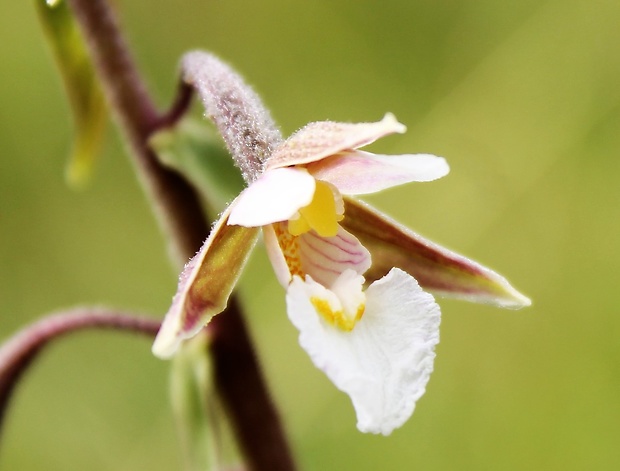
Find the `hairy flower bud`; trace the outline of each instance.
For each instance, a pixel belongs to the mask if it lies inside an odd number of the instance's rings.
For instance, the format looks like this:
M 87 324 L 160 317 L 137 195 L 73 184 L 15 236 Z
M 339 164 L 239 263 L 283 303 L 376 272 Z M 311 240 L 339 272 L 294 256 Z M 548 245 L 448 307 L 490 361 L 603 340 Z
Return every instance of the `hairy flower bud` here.
M 265 162 L 282 140 L 281 134 L 261 100 L 255 93 L 232 68 L 210 53 L 195 51 L 187 54 L 183 57 L 181 65 L 184 81 L 196 88 L 206 109 L 206 116 L 214 122 L 235 162 L 247 183 L 252 183 L 262 172 Z

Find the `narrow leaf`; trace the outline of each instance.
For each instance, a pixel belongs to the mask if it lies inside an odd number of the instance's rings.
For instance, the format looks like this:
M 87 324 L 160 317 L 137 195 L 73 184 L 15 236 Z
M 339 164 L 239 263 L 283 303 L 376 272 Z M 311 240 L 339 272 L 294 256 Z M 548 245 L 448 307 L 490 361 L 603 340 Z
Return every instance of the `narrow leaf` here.
M 84 42 L 65 0 L 35 0 L 36 5 L 43 28 L 60 71 L 73 113 L 75 133 L 70 159 L 66 171 L 67 182 L 73 187 L 83 187 L 91 176 L 94 163 L 99 153 L 106 122 L 107 113 L 102 91 L 96 79 L 95 70 L 86 50 Z

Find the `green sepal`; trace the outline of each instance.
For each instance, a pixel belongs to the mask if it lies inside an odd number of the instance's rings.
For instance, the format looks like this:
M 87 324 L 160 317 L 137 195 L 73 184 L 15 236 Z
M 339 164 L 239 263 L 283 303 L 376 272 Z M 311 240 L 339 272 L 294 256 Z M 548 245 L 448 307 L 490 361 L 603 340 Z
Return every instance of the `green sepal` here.
M 62 0 L 35 0 L 40 20 L 62 77 L 73 115 L 75 133 L 70 157 L 65 174 L 68 184 L 75 188 L 83 187 L 90 179 L 95 161 L 99 155 L 107 117 L 107 111 L 103 94 L 96 77 L 95 69 L 86 49 L 85 43 L 66 1 Z
M 212 128 L 201 122 L 188 118 L 173 127 L 158 131 L 149 141 L 152 148 L 158 156 L 162 163 L 178 171 L 190 181 L 201 193 L 217 213 L 221 212 L 228 203 L 241 192 L 244 186 L 244 181 L 229 154 L 224 147 L 221 139 Z

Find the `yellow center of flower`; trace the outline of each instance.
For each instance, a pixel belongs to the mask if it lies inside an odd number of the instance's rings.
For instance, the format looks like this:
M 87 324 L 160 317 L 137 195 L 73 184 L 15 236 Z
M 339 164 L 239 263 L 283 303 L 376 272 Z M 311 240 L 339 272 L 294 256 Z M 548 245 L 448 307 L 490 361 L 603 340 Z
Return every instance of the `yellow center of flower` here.
M 363 316 L 365 309 L 365 304 L 360 304 L 357 309 L 357 312 L 353 315 L 342 310 L 334 311 L 328 301 L 318 297 L 311 297 L 310 300 L 316 311 L 318 313 L 329 323 L 347 332 L 352 331 L 356 324 Z
M 299 245 L 297 240 L 297 236 L 292 235 L 287 229 L 288 223 L 275 223 L 273 226 L 280 248 L 284 257 L 291 275 L 297 275 L 305 279 L 305 274 L 302 268 L 299 250 Z
M 288 229 L 292 235 L 297 236 L 312 230 L 322 237 L 332 237 L 337 235 L 338 231 L 338 221 L 342 220 L 343 215 L 338 213 L 333 190 L 327 183 L 317 180 L 315 192 L 311 203 L 303 208 L 299 209 L 299 217 L 295 219 L 289 220 Z

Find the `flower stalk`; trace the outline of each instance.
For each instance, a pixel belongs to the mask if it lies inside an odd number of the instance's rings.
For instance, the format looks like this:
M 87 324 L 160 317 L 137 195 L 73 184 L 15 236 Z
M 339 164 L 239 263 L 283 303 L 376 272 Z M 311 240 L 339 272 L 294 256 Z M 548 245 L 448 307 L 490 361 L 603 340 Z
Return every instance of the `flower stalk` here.
M 157 333 L 161 324 L 158 320 L 135 316 L 127 313 L 93 308 L 77 308 L 70 311 L 48 316 L 26 327 L 15 335 L 0 348 L 0 426 L 1 426 L 10 400 L 17 384 L 28 368 L 48 344 L 68 334 L 85 329 L 105 329 L 132 332 L 146 335 L 153 338 Z

